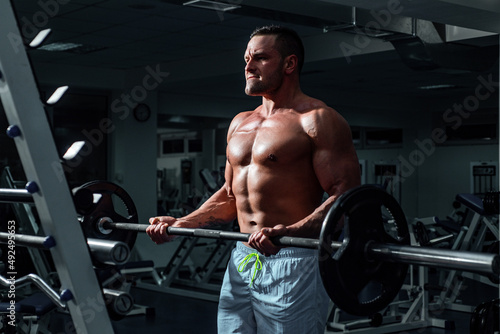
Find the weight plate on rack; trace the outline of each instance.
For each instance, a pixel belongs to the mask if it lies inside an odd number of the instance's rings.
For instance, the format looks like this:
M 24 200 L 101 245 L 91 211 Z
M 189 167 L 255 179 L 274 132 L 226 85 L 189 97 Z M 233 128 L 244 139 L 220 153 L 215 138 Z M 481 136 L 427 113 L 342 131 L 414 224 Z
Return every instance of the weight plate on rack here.
M 113 183 L 106 181 L 93 181 L 83 185 L 79 188 L 73 189 L 73 193 L 77 194 L 81 192 L 88 193 L 92 193 L 92 204 L 85 203 L 83 208 L 77 208 L 77 212 L 83 213 L 80 219 L 83 232 L 86 238 L 107 239 L 105 240 L 121 241 L 127 244 L 131 250 L 134 245 L 137 235 L 137 231 L 117 230 L 106 230 L 101 227 L 99 223 L 102 219 L 114 222 L 134 223 L 138 224 L 138 214 L 134 203 L 132 199 L 124 189 Z

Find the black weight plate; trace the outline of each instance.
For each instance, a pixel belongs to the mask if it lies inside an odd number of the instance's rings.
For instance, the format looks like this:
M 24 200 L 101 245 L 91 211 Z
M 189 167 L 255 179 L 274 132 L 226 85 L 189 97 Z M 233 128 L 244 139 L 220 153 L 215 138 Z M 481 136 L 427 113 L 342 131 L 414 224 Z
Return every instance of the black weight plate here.
M 499 315 L 500 309 L 500 299 L 495 299 L 493 303 L 492 310 L 492 324 L 493 332 L 499 332 L 500 330 L 500 319 L 498 315 Z
M 81 224 L 85 238 L 90 238 L 103 239 L 115 241 L 121 241 L 125 243 L 132 249 L 135 243 L 137 235 L 137 231 L 117 230 L 112 230 L 104 232 L 99 229 L 99 222 L 101 218 L 105 218 L 115 222 L 134 223 L 138 223 L 138 214 L 134 203 L 132 199 L 124 189 L 113 183 L 106 181 L 93 181 L 83 185 L 78 188 L 73 190 L 73 193 L 77 193 L 83 190 L 93 194 L 93 202 L 90 208 L 86 209 L 84 214 L 81 218 Z
M 404 282 L 408 269 L 408 264 L 376 261 L 369 259 L 365 256 L 366 245 L 371 242 L 409 245 L 410 240 L 407 222 L 403 211 L 395 199 L 384 190 L 376 186 L 366 185 L 349 190 L 336 200 L 326 216 L 320 236 L 319 267 L 323 283 L 330 297 L 336 306 L 348 313 L 360 316 L 370 316 L 382 310 L 390 304 L 398 294 Z M 333 241 L 340 241 L 336 237 L 344 224 L 342 245 L 337 251 L 329 247 Z
M 499 330 L 499 326 L 498 315 L 499 314 L 498 299 L 490 302 L 486 303 L 479 314 L 479 318 L 480 320 L 479 325 L 479 329 L 478 333 L 487 334 L 493 334 Z
M 489 322 L 488 320 L 490 315 L 491 303 L 492 302 L 487 302 L 481 309 L 478 314 L 478 320 L 479 318 L 478 327 L 478 333 L 485 334 L 494 334 L 494 332 L 492 331 L 488 331 L 487 328 Z
M 480 331 L 480 329 L 481 319 L 480 314 L 484 312 L 484 311 L 487 307 L 488 302 L 483 302 L 476 307 L 472 313 L 470 323 L 470 334 L 485 334 Z
M 415 230 L 414 231 L 416 235 L 416 238 L 420 245 L 421 246 L 428 246 L 430 240 L 428 232 L 424 224 L 420 221 L 418 221 L 415 226 Z

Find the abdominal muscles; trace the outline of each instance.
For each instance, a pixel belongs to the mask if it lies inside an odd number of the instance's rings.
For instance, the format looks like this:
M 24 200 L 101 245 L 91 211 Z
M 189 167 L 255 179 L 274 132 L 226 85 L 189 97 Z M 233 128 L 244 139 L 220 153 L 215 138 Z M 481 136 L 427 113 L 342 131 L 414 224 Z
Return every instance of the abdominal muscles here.
M 268 168 L 258 165 L 252 164 L 241 169 L 233 179 L 233 191 L 235 195 L 238 214 L 238 220 L 242 229 L 246 226 L 252 231 L 241 231 L 244 232 L 251 232 L 255 229 L 274 226 L 280 224 L 287 226 L 296 222 L 313 212 L 315 208 L 321 204 L 323 192 L 316 179 L 310 171 L 297 172 L 297 168 Z

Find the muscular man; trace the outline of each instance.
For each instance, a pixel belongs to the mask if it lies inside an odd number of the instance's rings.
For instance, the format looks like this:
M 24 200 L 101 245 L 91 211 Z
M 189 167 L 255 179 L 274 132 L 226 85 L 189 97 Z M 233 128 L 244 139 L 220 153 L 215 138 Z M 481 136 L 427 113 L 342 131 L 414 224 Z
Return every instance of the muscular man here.
M 196 211 L 182 218 L 162 217 L 151 218 L 147 232 L 155 243 L 161 243 L 172 239 L 166 233 L 167 226 L 198 228 L 237 220 L 241 233 L 251 233 L 248 243 L 238 243 L 231 255 L 221 291 L 218 318 L 219 333 L 324 333 L 329 300 L 323 287 L 317 266 L 317 251 L 297 248 L 280 248 L 272 244 L 270 237 L 280 235 L 318 238 L 325 215 L 337 197 L 360 182 L 359 164 L 347 122 L 334 110 L 318 100 L 308 96 L 301 91 L 299 77 L 304 60 L 304 51 L 301 40 L 295 32 L 282 27 L 271 26 L 257 29 L 252 34 L 244 55 L 246 83 L 245 91 L 248 96 L 262 96 L 262 104 L 254 110 L 240 113 L 231 122 L 227 137 L 227 159 L 224 186 Z M 325 191 L 330 197 L 323 201 Z

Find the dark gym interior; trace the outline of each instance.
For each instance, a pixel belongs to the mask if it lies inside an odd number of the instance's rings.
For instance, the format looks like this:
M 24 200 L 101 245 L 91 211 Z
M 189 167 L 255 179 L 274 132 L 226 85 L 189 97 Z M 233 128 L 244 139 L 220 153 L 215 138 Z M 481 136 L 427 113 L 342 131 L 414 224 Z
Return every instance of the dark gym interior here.
M 262 98 L 245 94 L 245 51 L 254 28 L 277 24 L 296 30 L 305 47 L 305 60 L 300 79 L 301 90 L 331 106 L 348 122 L 359 163 L 362 191 L 350 224 L 366 224 L 364 231 L 344 230 L 342 236 L 324 233 L 319 243 L 367 240 L 372 215 L 362 207 L 389 197 L 378 212 L 383 236 L 399 244 L 391 251 L 380 240 L 356 246 L 360 251 L 336 270 L 350 274 L 334 280 L 324 278 L 326 269 L 320 266 L 326 290 L 352 292 L 349 278 L 372 277 L 380 284 L 352 294 L 362 299 L 360 307 L 348 298 L 330 303 L 324 333 L 499 333 L 499 140 L 499 54 L 500 8 L 494 1 L 432 0 L 295 0 L 281 1 L 247 0 L 0 0 L 0 122 L 0 262 L 0 333 L 217 333 L 218 296 L 230 254 L 237 241 L 227 237 L 181 236 L 158 246 L 144 232 L 109 227 L 115 222 L 146 225 L 151 216 L 182 217 L 196 210 L 225 184 L 228 129 L 236 114 L 257 108 Z M 219 235 L 240 235 L 238 222 L 214 227 Z M 379 308 L 371 293 L 392 297 Z M 345 311 L 366 306 L 368 315 Z M 383 194 L 377 199 L 368 198 L 370 193 Z M 404 233 L 402 240 L 393 233 Z

